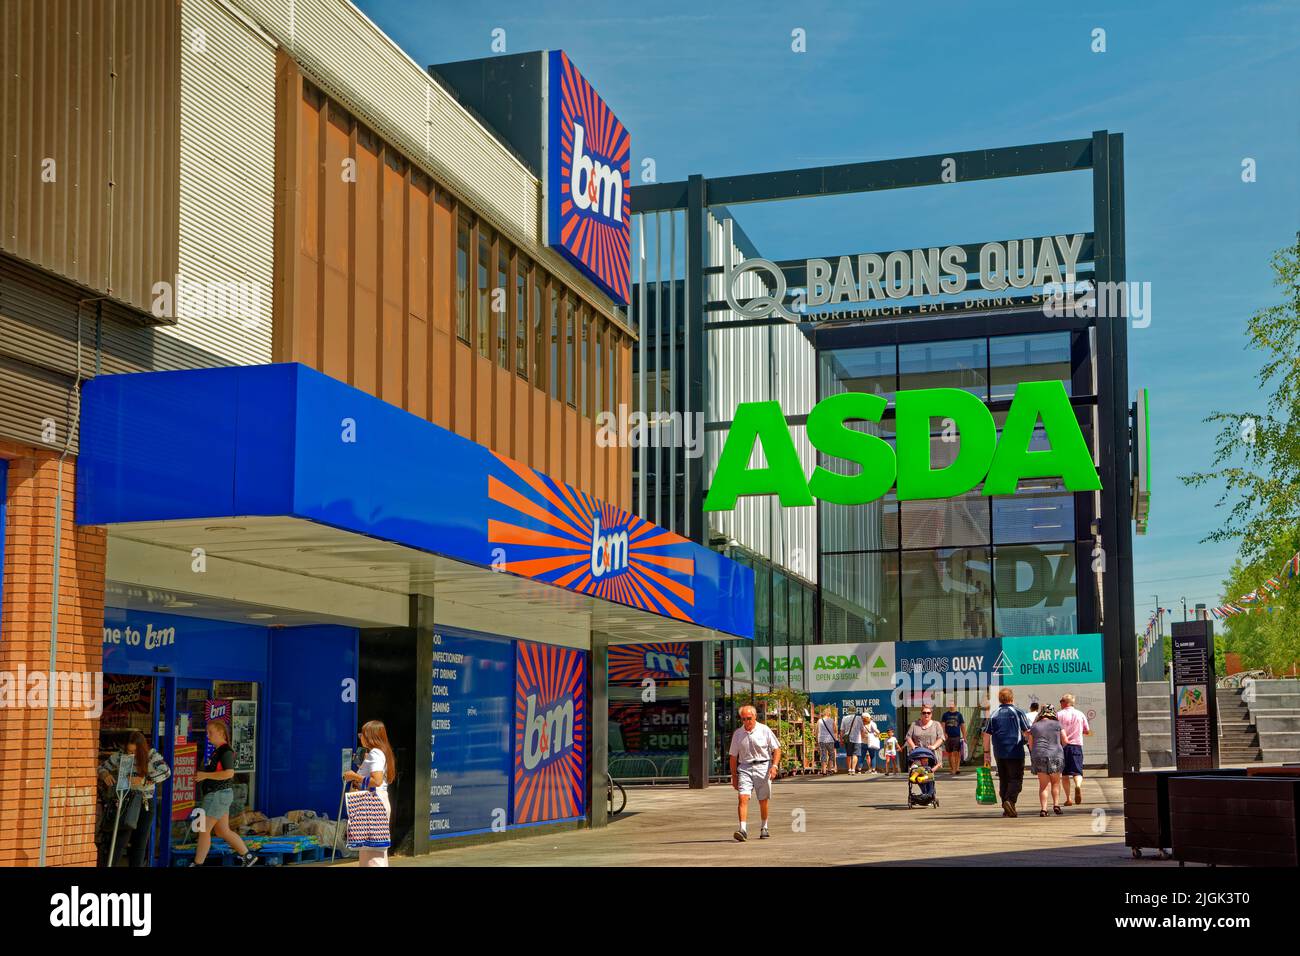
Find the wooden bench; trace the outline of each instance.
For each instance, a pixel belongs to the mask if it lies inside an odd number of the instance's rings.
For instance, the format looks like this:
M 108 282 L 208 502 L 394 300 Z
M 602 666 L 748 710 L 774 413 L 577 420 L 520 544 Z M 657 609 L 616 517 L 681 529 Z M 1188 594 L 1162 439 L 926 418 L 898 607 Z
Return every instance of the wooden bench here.
M 1124 772 L 1123 778 L 1125 845 L 1131 848 L 1133 857 L 1140 858 L 1142 848 L 1157 850 L 1160 859 L 1169 859 L 1167 848 L 1171 848 L 1169 798 L 1168 786 L 1171 779 L 1187 776 L 1211 776 L 1244 777 L 1248 771 L 1241 769 L 1230 769 L 1214 771 L 1181 771 L 1173 769 Z
M 1300 866 L 1300 776 L 1259 773 L 1235 778 L 1195 775 L 1179 776 L 1168 781 L 1171 836 L 1174 856 L 1180 863 L 1197 862 L 1213 865 Z

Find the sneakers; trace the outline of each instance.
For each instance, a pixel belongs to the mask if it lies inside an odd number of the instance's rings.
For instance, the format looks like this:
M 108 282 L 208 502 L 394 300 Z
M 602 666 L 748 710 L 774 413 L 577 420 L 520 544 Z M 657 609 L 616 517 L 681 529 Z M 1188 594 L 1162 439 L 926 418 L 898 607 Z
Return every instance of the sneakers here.
M 734 839 L 738 842 L 745 842 L 748 838 L 746 830 L 737 829 L 734 833 Z
M 770 838 L 770 834 L 767 827 L 763 827 L 760 831 L 760 840 Z
M 251 851 L 247 851 L 240 859 L 240 865 L 243 867 L 249 867 L 253 865 L 257 862 L 257 855 Z
M 1015 804 L 1008 800 L 1004 800 L 1003 803 L 1004 814 L 1009 817 L 1013 818 L 1018 816 L 1016 809 Z

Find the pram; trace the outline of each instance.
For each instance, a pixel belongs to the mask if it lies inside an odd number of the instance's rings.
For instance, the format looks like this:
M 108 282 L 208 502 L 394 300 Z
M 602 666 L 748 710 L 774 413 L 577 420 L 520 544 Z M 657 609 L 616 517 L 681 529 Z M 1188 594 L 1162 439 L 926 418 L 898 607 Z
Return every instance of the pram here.
M 939 803 L 933 770 L 938 764 L 937 756 L 931 749 L 923 747 L 915 747 L 908 752 L 909 767 L 908 774 L 908 808 L 915 806 L 927 806 L 938 807 Z

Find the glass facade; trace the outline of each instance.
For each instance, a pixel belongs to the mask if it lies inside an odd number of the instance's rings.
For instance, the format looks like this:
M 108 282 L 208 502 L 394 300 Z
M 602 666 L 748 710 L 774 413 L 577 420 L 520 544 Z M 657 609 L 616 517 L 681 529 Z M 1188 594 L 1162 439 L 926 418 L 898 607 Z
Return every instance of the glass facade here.
M 990 497 L 975 492 L 952 499 L 898 502 L 894 495 L 854 507 L 819 503 L 823 643 L 866 641 L 920 641 L 1078 633 L 1079 629 L 1077 555 L 1081 529 L 1075 515 L 1090 512 L 1091 495 L 1068 493 L 1058 479 L 1025 479 L 1015 495 Z M 944 341 L 844 347 L 819 351 L 819 385 L 822 397 L 850 390 L 884 395 L 891 405 L 882 423 L 858 423 L 854 426 L 893 443 L 892 404 L 896 390 L 958 387 L 984 400 L 1000 426 L 1018 383 L 1056 379 L 1075 397 L 1084 434 L 1092 442 L 1087 375 L 1081 390 L 1078 369 L 1088 370 L 1086 338 L 1070 331 Z M 932 421 L 931 463 L 938 468 L 955 460 L 961 438 Z M 854 466 L 822 456 L 821 466 L 840 472 Z M 1031 440 L 1031 451 L 1049 447 L 1041 426 Z

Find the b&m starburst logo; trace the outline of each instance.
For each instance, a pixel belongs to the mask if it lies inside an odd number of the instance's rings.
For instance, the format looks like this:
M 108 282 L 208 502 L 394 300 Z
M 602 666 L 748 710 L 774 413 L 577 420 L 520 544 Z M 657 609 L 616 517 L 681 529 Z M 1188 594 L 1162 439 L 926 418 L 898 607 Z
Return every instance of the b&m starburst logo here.
M 569 259 L 620 304 L 628 303 L 630 287 L 630 136 L 621 123 L 563 51 L 552 51 L 549 56 L 549 106 L 548 243 Z
M 488 478 L 488 495 L 493 504 L 488 523 L 488 542 L 504 551 L 504 561 L 497 566 L 509 572 L 632 607 L 690 622 L 695 596 L 693 582 L 695 566 L 688 541 L 622 509 L 603 502 L 507 457 L 495 456 L 504 467 Z
M 614 682 L 638 682 L 647 678 L 658 680 L 681 680 L 689 677 L 688 645 L 684 642 L 611 645 L 608 650 L 608 679 Z
M 577 817 L 585 813 L 585 711 L 586 655 L 582 651 L 519 640 L 516 645 L 516 682 L 514 796 L 514 823 L 528 823 Z

